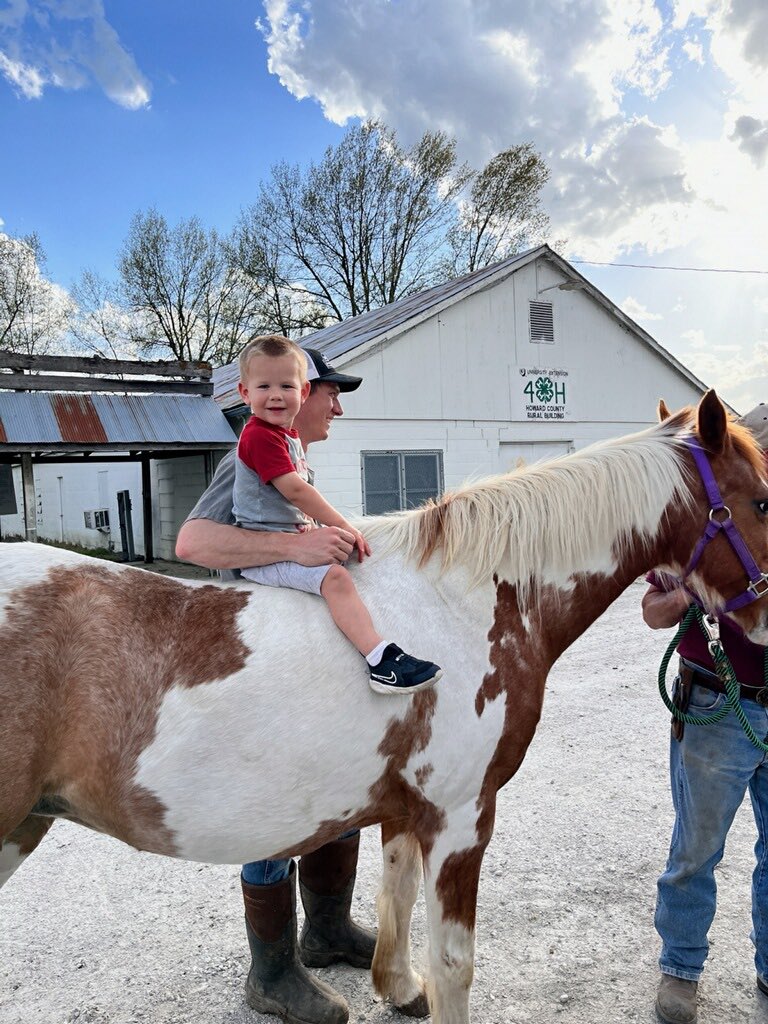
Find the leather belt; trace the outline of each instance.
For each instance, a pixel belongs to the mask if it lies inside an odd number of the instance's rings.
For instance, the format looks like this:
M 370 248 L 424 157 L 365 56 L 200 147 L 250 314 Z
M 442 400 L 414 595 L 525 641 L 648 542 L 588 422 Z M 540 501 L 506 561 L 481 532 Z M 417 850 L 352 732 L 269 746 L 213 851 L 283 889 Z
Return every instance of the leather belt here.
M 726 694 L 725 686 L 717 676 L 708 673 L 694 667 L 688 663 L 692 673 L 691 678 L 693 684 L 701 686 L 711 691 Z M 740 697 L 745 700 L 751 700 L 764 707 L 768 707 L 768 687 L 755 687 L 739 683 Z

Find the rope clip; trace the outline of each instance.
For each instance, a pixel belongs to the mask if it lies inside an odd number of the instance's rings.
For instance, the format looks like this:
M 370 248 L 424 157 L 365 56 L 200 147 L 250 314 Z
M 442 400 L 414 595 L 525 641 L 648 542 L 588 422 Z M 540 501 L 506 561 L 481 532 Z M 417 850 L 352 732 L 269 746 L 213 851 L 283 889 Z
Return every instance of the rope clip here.
M 707 644 L 710 654 L 714 660 L 715 655 L 720 653 L 721 649 L 720 632 L 719 622 L 717 618 L 709 613 L 701 616 L 701 623 L 708 638 Z

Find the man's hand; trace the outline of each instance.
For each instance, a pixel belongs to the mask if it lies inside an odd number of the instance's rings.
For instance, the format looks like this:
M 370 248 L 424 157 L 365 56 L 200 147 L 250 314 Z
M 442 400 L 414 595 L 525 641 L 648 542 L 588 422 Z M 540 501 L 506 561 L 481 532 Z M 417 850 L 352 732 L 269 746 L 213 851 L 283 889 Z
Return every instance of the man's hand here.
M 353 533 L 339 527 L 318 527 L 291 537 L 293 551 L 289 559 L 303 565 L 312 567 L 336 563 L 341 564 L 347 561 L 355 545 L 356 538 Z

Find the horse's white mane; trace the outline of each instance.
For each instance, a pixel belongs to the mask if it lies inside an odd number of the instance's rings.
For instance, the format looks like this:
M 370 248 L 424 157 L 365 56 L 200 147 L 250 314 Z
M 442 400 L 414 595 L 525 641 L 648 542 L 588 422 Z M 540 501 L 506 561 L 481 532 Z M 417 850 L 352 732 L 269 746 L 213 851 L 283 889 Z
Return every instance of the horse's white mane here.
M 611 570 L 614 558 L 625 548 L 631 537 L 649 540 L 657 531 L 665 508 L 674 499 L 685 502 L 692 500 L 683 476 L 683 459 L 679 436 L 687 430 L 677 418 L 620 439 L 599 442 L 574 454 L 518 468 L 512 472 L 467 483 L 423 508 L 366 519 L 361 526 L 379 554 L 398 549 L 422 563 L 437 551 L 444 570 L 457 563 L 467 567 L 473 586 L 487 579 L 503 564 L 505 578 L 517 583 L 523 602 L 537 583 L 565 580 L 580 571 Z

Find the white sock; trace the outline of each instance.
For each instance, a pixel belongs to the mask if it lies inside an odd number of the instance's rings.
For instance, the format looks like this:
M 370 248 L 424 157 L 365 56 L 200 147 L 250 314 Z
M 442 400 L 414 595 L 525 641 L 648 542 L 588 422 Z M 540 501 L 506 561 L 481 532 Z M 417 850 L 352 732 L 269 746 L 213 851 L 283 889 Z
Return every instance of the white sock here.
M 383 652 L 390 643 L 386 640 L 382 640 L 366 657 L 367 663 L 372 667 L 378 666 L 382 659 Z

